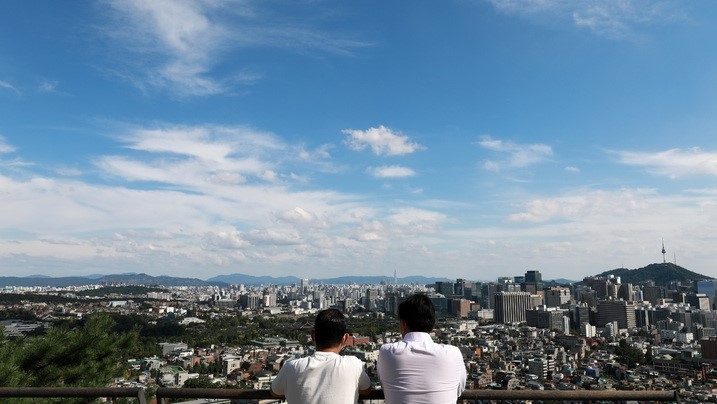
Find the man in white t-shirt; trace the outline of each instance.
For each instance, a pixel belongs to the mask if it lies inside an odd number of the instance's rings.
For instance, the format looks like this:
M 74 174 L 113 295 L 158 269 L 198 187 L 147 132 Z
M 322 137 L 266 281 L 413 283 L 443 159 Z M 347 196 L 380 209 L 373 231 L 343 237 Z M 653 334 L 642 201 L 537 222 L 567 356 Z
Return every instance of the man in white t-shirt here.
M 358 402 L 359 394 L 367 394 L 371 389 L 370 379 L 364 370 L 364 363 L 355 356 L 343 356 L 338 354 L 349 336 L 346 331 L 346 317 L 337 309 L 328 309 L 319 312 L 315 320 L 315 325 L 311 335 L 316 344 L 316 352 L 311 356 L 287 361 L 271 384 L 270 392 L 273 397 L 285 397 L 289 404 L 309 403 L 314 404 L 352 404 Z
M 465 388 L 467 375 L 462 354 L 455 346 L 434 343 L 429 333 L 433 330 L 435 323 L 435 309 L 430 299 L 422 294 L 416 294 L 409 297 L 399 305 L 398 311 L 400 328 L 403 340 L 395 343 L 384 344 L 380 349 L 377 365 L 378 374 L 387 404 L 409 403 L 414 404 L 454 404 Z

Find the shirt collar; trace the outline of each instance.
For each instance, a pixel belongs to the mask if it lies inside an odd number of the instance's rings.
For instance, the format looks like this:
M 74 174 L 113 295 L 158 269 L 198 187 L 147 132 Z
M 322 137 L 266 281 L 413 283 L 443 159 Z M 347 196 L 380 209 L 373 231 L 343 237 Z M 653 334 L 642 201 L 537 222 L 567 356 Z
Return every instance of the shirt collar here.
M 426 341 L 433 341 L 431 336 L 427 333 L 423 332 L 409 332 L 404 335 L 403 340 L 406 341 L 415 341 L 419 342 Z

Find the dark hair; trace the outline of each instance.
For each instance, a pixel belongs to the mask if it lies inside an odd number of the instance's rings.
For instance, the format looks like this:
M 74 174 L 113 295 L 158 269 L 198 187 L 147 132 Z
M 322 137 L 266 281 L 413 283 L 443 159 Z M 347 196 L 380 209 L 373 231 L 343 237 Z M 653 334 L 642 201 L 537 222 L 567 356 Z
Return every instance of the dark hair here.
M 398 313 L 399 319 L 404 320 L 410 331 L 423 332 L 431 332 L 434 327 L 436 319 L 435 314 L 435 309 L 433 304 L 429 297 L 423 294 L 415 294 L 406 298 L 398 307 Z
M 317 349 L 322 349 L 334 347 L 340 345 L 347 330 L 346 321 L 345 317 L 342 312 L 336 309 L 326 309 L 318 313 L 315 319 L 314 330 L 314 336 Z

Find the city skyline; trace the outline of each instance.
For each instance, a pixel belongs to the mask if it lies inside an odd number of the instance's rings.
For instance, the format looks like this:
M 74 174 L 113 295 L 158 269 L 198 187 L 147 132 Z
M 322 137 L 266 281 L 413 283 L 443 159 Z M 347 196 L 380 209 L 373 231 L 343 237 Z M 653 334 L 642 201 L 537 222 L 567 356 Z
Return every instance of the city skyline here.
M 327 278 L 354 275 L 492 279 L 537 269 L 547 279 L 577 279 L 617 268 L 637 268 L 667 260 L 706 276 L 717 276 L 713 263 L 717 209 L 717 81 L 713 78 L 717 57 L 711 50 L 717 3 L 631 0 L 599 3 L 580 0 L 484 0 L 410 4 L 301 2 L 104 0 L 90 3 L 26 2 L 10 0 L 0 4 L 0 132 L 0 263 L 4 276 L 78 276 L 132 272 L 204 279 L 231 274 Z

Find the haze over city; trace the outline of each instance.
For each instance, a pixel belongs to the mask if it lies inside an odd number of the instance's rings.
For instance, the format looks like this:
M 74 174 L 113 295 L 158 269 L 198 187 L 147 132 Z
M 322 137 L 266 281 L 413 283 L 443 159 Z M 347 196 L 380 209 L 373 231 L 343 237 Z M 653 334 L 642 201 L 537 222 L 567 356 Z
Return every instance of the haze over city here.
M 323 279 L 343 275 L 416 275 L 487 280 L 539 270 L 545 279 L 578 279 L 618 267 L 635 268 L 662 261 L 663 239 L 668 260 L 697 273 L 713 276 L 717 227 L 717 53 L 713 52 L 717 3 L 710 1 L 517 1 L 379 2 L 127 1 L 68 2 L 11 0 L 0 2 L 0 235 L 0 265 L 4 276 L 73 276 L 130 272 L 202 278 L 234 273 Z

